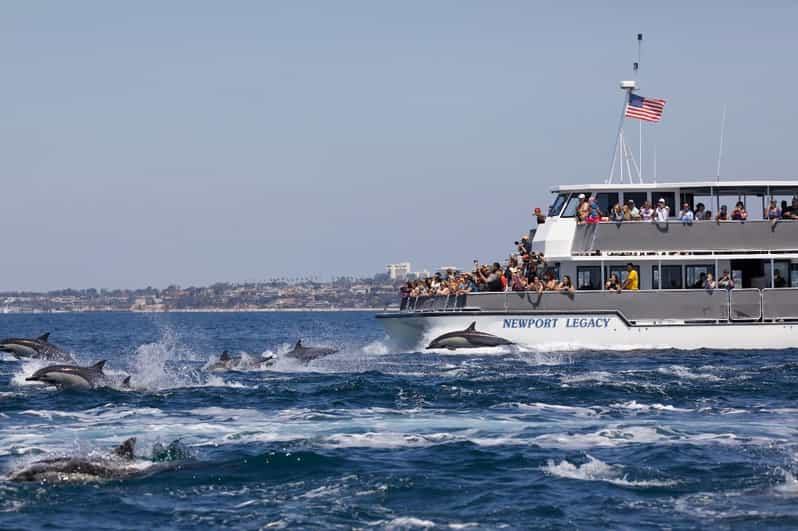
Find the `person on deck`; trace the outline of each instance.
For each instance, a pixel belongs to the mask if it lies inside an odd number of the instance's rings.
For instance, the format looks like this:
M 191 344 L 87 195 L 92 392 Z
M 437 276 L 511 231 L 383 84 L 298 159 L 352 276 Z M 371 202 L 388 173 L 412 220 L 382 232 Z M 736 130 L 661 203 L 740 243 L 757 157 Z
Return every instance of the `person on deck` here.
M 665 198 L 660 198 L 655 212 L 654 222 L 667 222 L 670 215 L 670 209 L 666 203 Z
M 627 278 L 623 284 L 622 289 L 635 291 L 635 290 L 639 290 L 639 276 L 632 263 L 628 263 L 627 266 Z

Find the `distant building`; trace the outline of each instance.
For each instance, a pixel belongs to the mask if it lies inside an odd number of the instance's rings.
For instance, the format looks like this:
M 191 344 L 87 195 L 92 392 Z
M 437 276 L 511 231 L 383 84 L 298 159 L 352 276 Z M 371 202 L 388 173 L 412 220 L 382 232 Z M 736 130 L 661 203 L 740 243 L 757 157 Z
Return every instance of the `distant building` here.
M 405 262 L 401 263 L 395 264 L 390 264 L 386 266 L 387 273 L 389 279 L 394 280 L 402 280 L 406 278 L 411 272 L 411 266 L 410 262 Z

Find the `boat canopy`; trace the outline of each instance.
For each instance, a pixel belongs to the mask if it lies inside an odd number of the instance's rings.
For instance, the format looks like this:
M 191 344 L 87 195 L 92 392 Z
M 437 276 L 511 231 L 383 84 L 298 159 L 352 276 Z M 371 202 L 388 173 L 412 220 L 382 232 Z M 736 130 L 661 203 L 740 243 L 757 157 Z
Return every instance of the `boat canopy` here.
M 697 181 L 675 182 L 627 183 L 609 183 L 574 185 L 562 185 L 550 189 L 554 193 L 562 193 L 577 192 L 581 193 L 594 192 L 629 192 L 670 189 L 677 189 L 684 193 L 692 193 L 698 195 L 755 195 L 759 196 L 780 195 L 798 195 L 798 180 L 769 181 L 757 180 L 747 181 Z

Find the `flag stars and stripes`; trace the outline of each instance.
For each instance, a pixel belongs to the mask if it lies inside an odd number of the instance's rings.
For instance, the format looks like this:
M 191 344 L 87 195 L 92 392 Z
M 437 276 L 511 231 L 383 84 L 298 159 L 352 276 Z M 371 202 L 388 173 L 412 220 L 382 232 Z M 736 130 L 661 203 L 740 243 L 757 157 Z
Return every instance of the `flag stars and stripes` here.
M 638 119 L 651 122 L 660 122 L 666 101 L 665 99 L 647 98 L 631 93 L 630 92 L 625 113 L 625 117 Z

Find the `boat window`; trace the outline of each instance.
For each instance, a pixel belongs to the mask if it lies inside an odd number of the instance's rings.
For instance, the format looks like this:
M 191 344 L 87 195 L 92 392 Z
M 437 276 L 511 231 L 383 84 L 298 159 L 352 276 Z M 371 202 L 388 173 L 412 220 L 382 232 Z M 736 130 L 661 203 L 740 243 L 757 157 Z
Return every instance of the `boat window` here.
M 629 200 L 633 200 L 637 209 L 642 208 L 645 202 L 649 200 L 647 192 L 624 192 L 624 202 L 628 203 Z
M 699 265 L 689 265 L 685 266 L 686 287 L 689 289 L 703 289 L 707 274 L 711 273 L 716 281 L 715 269 L 714 265 L 708 264 L 703 264 Z
M 652 193 L 652 207 L 655 208 L 660 198 L 665 200 L 666 204 L 669 208 L 669 213 L 670 217 L 678 216 L 680 209 L 681 205 L 676 205 L 675 200 L 675 192 L 669 191 L 656 191 Z
M 662 265 L 662 289 L 683 289 L 682 265 Z M 660 275 L 658 266 L 652 266 L 652 289 L 660 289 L 659 282 Z
M 775 286 L 771 281 L 770 264 L 766 264 L 765 268 L 766 276 L 766 287 L 787 287 L 791 284 L 790 273 L 790 262 L 786 260 L 776 260 L 774 263 L 774 271 L 779 274 L 775 278 L 780 280 L 774 284 L 780 284 Z
M 601 289 L 601 270 L 600 266 L 577 266 L 577 276 L 576 289 L 581 290 L 597 290 Z
M 603 215 L 609 215 L 610 211 L 619 200 L 619 194 L 616 192 L 602 192 L 596 194 L 597 201 L 600 209 Z
M 789 285 L 794 288 L 798 288 L 798 264 L 790 264 L 790 281 Z
M 555 199 L 554 203 L 550 207 L 548 214 L 548 216 L 555 216 L 559 215 L 563 205 L 564 204 L 568 194 L 559 194 Z

